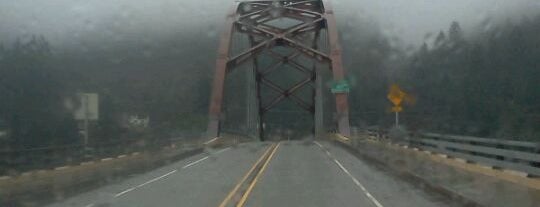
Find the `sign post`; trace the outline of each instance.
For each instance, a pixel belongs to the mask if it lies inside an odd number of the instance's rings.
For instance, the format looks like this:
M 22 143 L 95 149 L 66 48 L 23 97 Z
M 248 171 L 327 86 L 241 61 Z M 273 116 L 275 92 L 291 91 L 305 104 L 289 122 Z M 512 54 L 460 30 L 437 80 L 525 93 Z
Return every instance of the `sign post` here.
M 403 109 L 401 105 L 402 102 L 406 95 L 406 93 L 401 90 L 397 84 L 393 84 L 390 88 L 390 90 L 387 96 L 388 99 L 392 102 L 394 106 L 391 109 L 391 111 L 395 113 L 395 126 L 396 128 L 399 127 L 399 111 L 400 113 Z
M 83 110 L 84 110 L 84 133 L 84 146 L 86 146 L 88 145 L 89 133 L 89 129 L 88 125 L 89 121 L 89 117 L 88 100 L 89 100 L 88 96 L 84 95 L 80 98 L 82 98 L 82 103 L 86 103 L 82 105 L 86 106 L 85 107 Z
M 392 110 L 395 114 L 395 126 L 398 127 L 399 125 L 399 112 L 400 112 L 404 109 L 400 106 L 395 106 L 391 108 L 393 109 Z
M 89 122 L 93 120 L 98 120 L 99 116 L 99 107 L 98 94 L 94 93 L 78 93 L 78 98 L 80 105 L 75 111 L 74 116 L 76 120 L 83 120 L 84 141 L 83 139 L 84 146 L 87 146 L 89 141 Z
M 399 112 L 396 111 L 395 114 L 395 123 L 396 129 L 399 125 Z

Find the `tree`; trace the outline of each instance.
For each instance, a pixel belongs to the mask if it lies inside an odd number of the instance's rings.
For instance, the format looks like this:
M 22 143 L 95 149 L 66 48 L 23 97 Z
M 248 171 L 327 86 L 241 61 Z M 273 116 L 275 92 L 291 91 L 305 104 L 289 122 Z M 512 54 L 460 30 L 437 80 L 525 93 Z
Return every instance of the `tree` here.
M 435 47 L 440 47 L 444 45 L 446 40 L 446 36 L 443 31 L 442 32 L 441 30 L 436 38 L 434 43 Z
M 448 39 L 451 43 L 456 44 L 460 43 L 464 41 L 463 32 L 461 28 L 459 23 L 455 21 L 454 20 L 451 24 L 451 25 L 448 32 Z
M 413 92 L 418 96 L 418 104 L 408 111 L 419 115 L 409 120 L 411 122 L 419 122 L 424 119 L 422 129 L 427 130 L 440 131 L 444 133 L 470 134 L 472 135 L 509 138 L 514 137 L 527 137 L 532 140 L 540 134 L 540 129 L 535 118 L 540 112 L 540 79 L 538 71 L 540 48 L 536 46 L 540 43 L 539 34 L 540 30 L 537 26 L 540 22 L 540 17 L 534 20 L 529 20 L 516 24 L 507 22 L 483 31 L 474 37 L 465 41 L 462 30 L 458 22 L 452 22 L 449 28 L 447 37 L 442 30 L 436 38 L 434 48 L 430 50 L 424 45 L 412 57 L 411 61 L 403 69 L 403 85 L 413 88 Z
M 9 133 L 10 148 L 26 148 L 49 145 L 55 143 L 71 143 L 77 140 L 77 128 L 69 113 L 63 108 L 63 100 L 69 93 L 63 84 L 59 71 L 51 67 L 51 62 L 53 58 L 48 42 L 42 37 L 33 36 L 27 41 L 17 40 L 12 47 L 0 50 L 0 76 L 1 80 L 0 91 L 0 120 L 4 121 Z
M 419 51 L 419 55 L 423 55 L 421 56 L 428 54 L 429 50 L 427 44 L 424 42 L 421 47 Z

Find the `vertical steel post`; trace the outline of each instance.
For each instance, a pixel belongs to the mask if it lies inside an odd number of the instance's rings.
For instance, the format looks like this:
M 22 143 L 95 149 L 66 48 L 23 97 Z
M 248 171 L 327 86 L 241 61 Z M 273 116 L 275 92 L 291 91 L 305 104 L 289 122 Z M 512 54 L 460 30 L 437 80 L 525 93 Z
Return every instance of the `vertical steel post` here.
M 345 72 L 342 65 L 341 48 L 338 35 L 336 22 L 333 9 L 329 1 L 325 0 L 325 16 L 327 21 L 328 39 L 330 48 L 330 52 L 331 64 L 333 75 L 335 81 L 339 81 L 343 80 L 345 76 Z M 338 132 L 342 135 L 346 137 L 350 137 L 349 112 L 348 102 L 348 98 L 346 93 L 336 93 L 335 96 L 337 115 Z
M 263 122 L 264 124 L 264 115 L 262 112 L 261 98 L 260 75 L 258 58 L 254 56 L 253 61 L 253 68 L 252 68 L 256 86 L 256 105 L 258 118 L 256 127 L 257 129 L 257 134 L 260 140 L 263 141 L 265 140 L 264 133 Z M 249 35 L 249 39 L 250 45 L 252 47 L 256 46 L 253 35 Z
M 329 63 L 335 81 L 344 80 L 345 74 L 342 64 L 341 53 L 335 20 L 331 6 L 328 1 L 319 0 L 311 1 L 294 0 L 284 1 L 261 0 L 255 1 L 236 2 L 227 17 L 224 31 L 221 37 L 216 64 L 209 110 L 208 136 L 213 138 L 219 136 L 225 77 L 228 71 L 253 59 L 253 71 L 256 83 L 257 105 L 259 118 L 258 123 L 259 137 L 264 141 L 264 117 L 266 112 L 285 99 L 290 99 L 299 106 L 313 115 L 314 123 L 314 130 L 316 134 L 322 134 L 323 126 L 322 91 L 322 79 L 319 64 Z M 305 73 L 306 77 L 287 89 L 264 77 L 268 72 L 274 70 L 282 65 L 286 65 Z M 350 132 L 347 93 L 339 93 L 335 95 L 338 131 L 342 136 L 350 137 Z M 231 38 L 234 31 L 250 36 L 250 48 L 238 54 L 231 56 L 229 52 L 231 45 Z M 280 64 L 266 68 L 259 68 L 258 56 L 264 52 L 275 59 L 279 60 Z M 295 94 L 301 88 L 316 82 L 312 94 L 311 101 L 304 100 Z M 287 18 L 296 20 L 301 23 L 288 27 L 273 26 L 270 22 L 280 18 Z M 328 54 L 318 48 L 319 31 L 326 29 L 327 41 L 329 48 Z M 264 103 L 261 96 L 261 86 L 264 86 L 265 90 L 272 90 L 280 95 L 270 98 L 268 103 Z M 293 60 L 300 55 L 312 61 L 314 65 L 311 69 Z M 294 52 L 285 56 L 272 50 L 276 47 L 285 47 L 293 50 Z M 306 37 L 314 37 L 312 44 L 306 42 Z
M 212 93 L 210 101 L 209 112 L 209 120 L 207 130 L 207 136 L 212 138 L 220 136 L 219 135 L 220 124 L 224 89 L 224 85 L 227 67 L 227 63 L 229 58 L 230 43 L 234 27 L 233 23 L 234 23 L 236 15 L 236 11 L 238 7 L 238 3 L 235 3 L 227 16 L 224 30 L 220 40 L 216 63 L 216 68 L 212 88 Z
M 321 68 L 317 67 L 315 68 L 316 72 L 315 89 L 316 93 L 315 98 L 315 129 L 315 138 L 321 138 L 324 134 L 323 103 L 322 82 Z

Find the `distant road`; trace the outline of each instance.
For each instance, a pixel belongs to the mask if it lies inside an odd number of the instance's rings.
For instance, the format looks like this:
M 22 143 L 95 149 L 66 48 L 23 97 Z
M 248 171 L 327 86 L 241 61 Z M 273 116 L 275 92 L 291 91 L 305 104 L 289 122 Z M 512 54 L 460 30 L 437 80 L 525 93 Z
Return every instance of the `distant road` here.
M 341 148 L 329 142 L 297 141 L 283 141 L 278 143 L 264 142 L 245 143 L 231 148 L 218 149 L 179 161 L 144 174 L 134 175 L 116 183 L 93 190 L 51 205 L 50 207 L 70 206 L 87 207 L 139 207 L 146 206 L 150 207 L 187 206 L 203 207 L 216 206 L 248 206 L 252 207 L 267 206 L 287 206 L 296 207 L 300 206 L 381 207 L 419 207 L 450 206 L 435 197 L 365 163 Z

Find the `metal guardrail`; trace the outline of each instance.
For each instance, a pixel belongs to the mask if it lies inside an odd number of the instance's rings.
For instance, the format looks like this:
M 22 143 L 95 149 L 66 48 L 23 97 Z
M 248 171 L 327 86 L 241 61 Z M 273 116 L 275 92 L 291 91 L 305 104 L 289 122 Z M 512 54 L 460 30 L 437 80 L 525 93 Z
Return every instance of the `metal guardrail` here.
M 421 149 L 443 154 L 453 157 L 465 159 L 470 162 L 478 163 L 496 168 L 514 170 L 523 172 L 533 176 L 540 176 L 540 143 L 507 140 L 483 138 L 467 136 L 448 135 L 432 133 L 419 133 L 411 136 L 407 139 L 411 146 L 417 147 Z
M 467 161 L 499 169 L 505 169 L 519 171 L 525 173 L 529 176 L 540 177 L 540 142 L 530 142 L 511 140 L 454 135 L 450 135 L 433 133 L 408 133 L 408 137 L 395 140 L 388 136 L 389 131 L 380 129 L 355 129 L 356 134 L 363 134 L 378 140 L 387 140 L 402 144 L 407 144 L 411 147 L 415 147 L 425 151 L 430 151 L 436 153 L 444 154 L 451 157 L 463 159 Z

